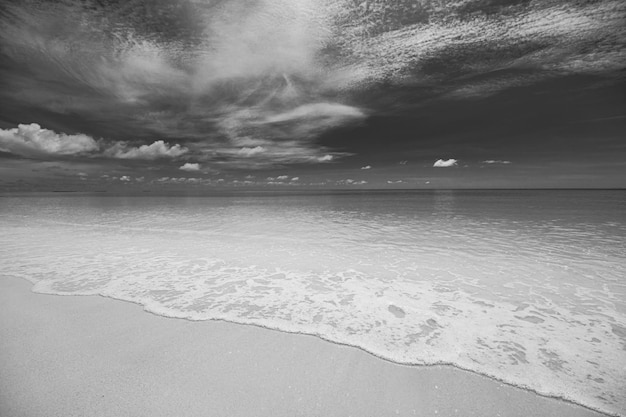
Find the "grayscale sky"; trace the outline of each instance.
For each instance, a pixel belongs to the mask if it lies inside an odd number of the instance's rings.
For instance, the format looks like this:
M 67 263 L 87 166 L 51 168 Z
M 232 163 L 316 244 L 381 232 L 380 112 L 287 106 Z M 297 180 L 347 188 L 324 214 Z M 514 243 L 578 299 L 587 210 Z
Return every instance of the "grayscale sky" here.
M 626 4 L 621 0 L 379 0 L 358 2 L 350 0 L 4 0 L 0 6 L 0 191 L 59 190 L 208 192 L 221 189 L 442 188 L 626 187 Z

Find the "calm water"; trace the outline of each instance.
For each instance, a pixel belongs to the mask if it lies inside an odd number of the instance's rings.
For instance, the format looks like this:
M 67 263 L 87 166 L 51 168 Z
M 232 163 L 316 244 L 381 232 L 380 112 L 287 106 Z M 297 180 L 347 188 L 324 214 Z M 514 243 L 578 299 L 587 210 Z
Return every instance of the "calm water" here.
M 2 275 L 25 277 L 34 283 L 34 292 L 83 295 L 96 294 L 139 303 L 152 313 L 195 320 L 220 319 L 318 335 L 328 340 L 357 346 L 384 358 L 406 364 L 450 364 L 611 413 L 626 414 L 626 192 L 617 191 L 444 191 L 424 192 L 355 193 L 299 196 L 239 196 L 196 198 L 166 197 L 0 197 L 0 267 Z

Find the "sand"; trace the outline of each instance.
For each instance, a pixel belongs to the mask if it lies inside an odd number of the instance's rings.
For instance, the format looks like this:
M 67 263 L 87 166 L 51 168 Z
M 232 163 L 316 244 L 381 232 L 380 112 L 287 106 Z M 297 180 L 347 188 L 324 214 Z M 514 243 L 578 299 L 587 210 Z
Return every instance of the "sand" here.
M 348 416 L 601 416 L 593 411 L 559 400 L 548 398 L 452 367 L 417 367 L 398 365 L 375 357 L 357 348 L 337 345 L 312 336 L 290 334 L 256 327 L 216 321 L 194 322 L 157 316 L 143 311 L 141 306 L 101 297 L 55 296 L 31 293 L 31 283 L 16 278 L 0 277 L 0 415 L 17 417 L 90 416 Z

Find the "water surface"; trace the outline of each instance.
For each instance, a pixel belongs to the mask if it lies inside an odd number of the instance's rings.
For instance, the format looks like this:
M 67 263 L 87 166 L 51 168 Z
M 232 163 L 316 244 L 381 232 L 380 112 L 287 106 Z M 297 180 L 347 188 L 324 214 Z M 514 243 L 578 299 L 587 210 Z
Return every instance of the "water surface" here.
M 452 364 L 548 395 L 564 398 L 608 413 L 626 414 L 626 193 L 619 191 L 431 191 L 427 192 L 385 192 L 302 195 L 238 195 L 207 197 L 110 197 L 104 196 L 0 197 L 0 266 L 3 275 L 25 277 L 33 282 L 35 292 L 77 295 L 101 295 L 139 303 L 152 313 L 195 320 L 220 319 L 321 336 L 332 341 L 357 346 L 383 358 L 406 364 Z

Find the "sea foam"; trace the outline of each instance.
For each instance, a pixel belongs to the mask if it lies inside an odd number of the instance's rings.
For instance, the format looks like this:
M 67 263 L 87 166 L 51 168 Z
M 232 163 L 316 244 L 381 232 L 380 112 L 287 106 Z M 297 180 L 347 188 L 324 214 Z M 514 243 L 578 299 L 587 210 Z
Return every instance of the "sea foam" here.
M 374 199 L 365 205 L 360 197 L 258 199 L 202 199 L 180 202 L 148 199 L 91 201 L 78 199 L 5 201 L 1 214 L 0 263 L 3 275 L 21 276 L 33 281 L 35 292 L 68 295 L 100 295 L 138 303 L 154 314 L 193 320 L 219 319 L 293 332 L 314 334 L 331 341 L 356 346 L 388 360 L 406 364 L 449 364 L 612 414 L 623 414 L 626 409 L 626 267 L 623 257 L 625 224 L 620 221 L 552 219 L 552 211 L 530 218 L 500 213 L 487 216 L 466 203 L 445 204 L 447 194 L 441 203 L 432 196 L 394 202 Z M 411 206 L 430 203 L 429 211 Z

